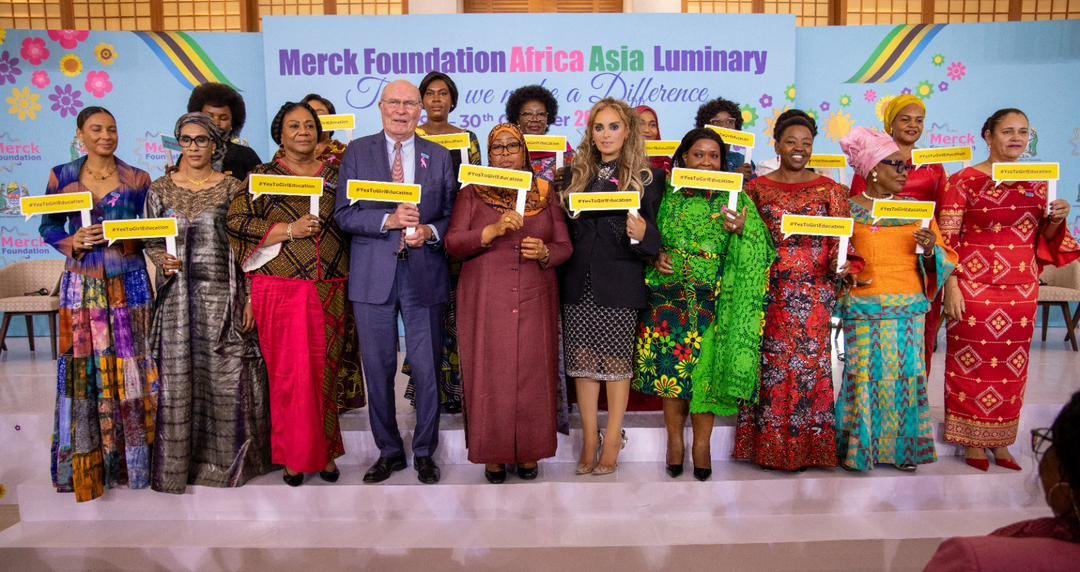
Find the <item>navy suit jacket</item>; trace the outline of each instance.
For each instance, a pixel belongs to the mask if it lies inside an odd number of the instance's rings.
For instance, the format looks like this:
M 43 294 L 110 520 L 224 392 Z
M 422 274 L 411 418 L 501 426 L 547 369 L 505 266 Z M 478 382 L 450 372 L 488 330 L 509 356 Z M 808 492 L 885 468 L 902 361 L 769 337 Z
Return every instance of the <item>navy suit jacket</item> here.
M 347 146 L 339 173 L 340 189 L 336 199 L 335 219 L 342 230 L 352 235 L 349 292 L 350 301 L 372 304 L 388 303 L 398 265 L 397 253 L 402 230 L 381 231 L 382 219 L 396 209 L 397 203 L 358 201 L 351 206 L 346 193 L 348 179 L 391 182 L 391 169 L 384 132 L 380 132 L 354 140 Z M 407 264 L 412 292 L 424 306 L 447 303 L 449 289 L 448 266 L 442 243 L 447 231 L 457 187 L 449 153 L 445 148 L 416 136 L 415 141 L 415 183 L 422 185 L 421 200 L 418 206 L 422 224 L 433 225 L 439 234 L 439 242 L 409 249 Z

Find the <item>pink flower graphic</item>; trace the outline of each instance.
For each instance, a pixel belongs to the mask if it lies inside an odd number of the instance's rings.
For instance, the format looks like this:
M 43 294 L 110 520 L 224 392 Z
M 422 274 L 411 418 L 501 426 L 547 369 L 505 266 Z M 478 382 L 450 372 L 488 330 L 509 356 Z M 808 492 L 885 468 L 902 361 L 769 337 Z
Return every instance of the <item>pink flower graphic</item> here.
M 44 89 L 52 82 L 47 72 L 43 70 L 36 70 L 32 75 L 31 84 L 40 89 Z
M 872 90 L 867 90 L 864 94 L 864 99 L 868 102 L 872 102 L 876 101 L 877 97 L 876 91 Z
M 763 94 L 759 99 L 759 103 L 762 108 L 768 108 L 772 106 L 773 101 L 772 97 L 768 94 Z
M 113 86 L 108 73 L 104 71 L 90 71 L 87 75 L 86 81 L 84 86 L 87 91 L 97 98 L 102 98 L 113 90 Z
M 961 80 L 966 74 L 966 68 L 963 63 L 959 62 L 954 62 L 948 67 L 947 74 L 949 78 L 955 81 Z
M 51 54 L 46 46 L 45 40 L 39 37 L 26 37 L 22 44 L 20 55 L 31 64 L 35 66 L 41 65 Z
M 69 50 L 76 48 L 79 43 L 88 40 L 89 32 L 84 30 L 50 30 L 48 33 L 49 38 L 59 43 L 62 48 Z

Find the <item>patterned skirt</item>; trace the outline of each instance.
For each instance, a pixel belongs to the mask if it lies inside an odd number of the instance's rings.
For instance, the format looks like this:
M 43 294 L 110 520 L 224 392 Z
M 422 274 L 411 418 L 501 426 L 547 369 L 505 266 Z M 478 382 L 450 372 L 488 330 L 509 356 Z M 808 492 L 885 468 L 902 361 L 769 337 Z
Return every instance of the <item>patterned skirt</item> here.
M 710 289 L 689 289 L 678 286 L 654 289 L 651 293 L 649 309 L 642 319 L 638 334 L 635 376 L 632 382 L 632 388 L 645 394 L 658 397 L 691 400 L 693 395 L 692 375 L 701 353 L 702 335 L 714 320 L 715 297 Z
M 897 465 L 930 463 L 936 460 L 927 391 L 927 382 L 922 344 L 925 332 L 923 315 L 912 317 L 876 320 L 845 318 L 845 343 L 844 381 L 836 404 L 838 457 L 842 466 L 857 470 L 872 469 L 876 463 L 889 463 Z
M 563 304 L 563 339 L 566 375 L 573 378 L 584 378 L 605 381 L 630 380 L 633 376 L 634 368 L 635 331 L 637 323 L 638 309 L 606 307 L 597 305 L 591 286 L 591 278 L 587 275 L 580 303 L 576 304 Z
M 145 270 L 141 269 L 118 276 L 102 279 L 69 272 L 63 274 L 60 295 L 60 338 L 54 430 L 51 451 L 51 472 L 53 483 L 59 492 L 75 492 L 77 502 L 87 501 L 102 496 L 104 489 L 125 485 L 135 488 L 149 487 L 151 474 L 151 451 L 154 442 L 158 372 L 151 357 L 149 338 L 152 300 L 149 278 Z

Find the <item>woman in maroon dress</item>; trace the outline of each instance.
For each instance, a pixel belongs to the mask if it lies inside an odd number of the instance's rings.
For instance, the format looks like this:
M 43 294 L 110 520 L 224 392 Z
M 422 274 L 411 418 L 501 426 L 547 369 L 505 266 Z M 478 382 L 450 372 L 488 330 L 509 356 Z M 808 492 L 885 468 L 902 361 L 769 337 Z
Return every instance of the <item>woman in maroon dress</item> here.
M 459 350 L 463 375 L 469 461 L 485 464 L 485 477 L 494 484 L 506 479 L 506 464 L 516 464 L 519 478 L 530 480 L 538 475 L 538 460 L 556 454 L 556 398 L 558 387 L 558 285 L 555 268 L 570 257 L 572 250 L 563 212 L 547 181 L 535 176 L 527 196 L 523 216 L 515 210 L 517 190 L 468 184 L 458 193 L 446 239 L 446 249 L 452 257 L 464 260 L 457 292 Z M 528 151 L 521 131 L 512 124 L 497 124 L 487 140 L 490 166 L 529 171 Z
M 911 155 L 923 132 L 926 113 L 925 102 L 914 95 L 902 95 L 892 99 L 883 111 L 884 130 L 892 136 L 908 164 L 912 164 Z M 897 197 L 911 200 L 940 202 L 948 176 L 941 164 L 931 164 L 917 167 L 909 171 L 907 180 Z M 940 293 L 932 302 L 930 311 L 925 319 L 925 358 L 927 375 L 929 375 L 932 356 L 936 348 L 937 335 L 941 322 L 941 298 Z M 864 178 L 856 174 L 852 179 L 851 196 L 856 196 L 866 192 L 867 184 Z
M 763 468 L 795 471 L 810 467 L 836 467 L 837 457 L 830 340 L 831 314 L 837 298 L 837 270 L 838 238 L 794 235 L 785 239 L 780 227 L 784 213 L 815 216 L 850 217 L 847 189 L 832 180 L 806 169 L 817 131 L 815 122 L 800 110 L 789 110 L 778 117 L 774 130 L 775 150 L 780 160 L 779 169 L 750 181 L 745 191 L 752 198 L 771 234 L 779 257 L 771 269 L 761 353 L 762 363 L 758 405 L 742 407 L 738 417 L 734 458 L 753 461 Z M 853 259 L 840 274 L 857 274 L 862 264 Z

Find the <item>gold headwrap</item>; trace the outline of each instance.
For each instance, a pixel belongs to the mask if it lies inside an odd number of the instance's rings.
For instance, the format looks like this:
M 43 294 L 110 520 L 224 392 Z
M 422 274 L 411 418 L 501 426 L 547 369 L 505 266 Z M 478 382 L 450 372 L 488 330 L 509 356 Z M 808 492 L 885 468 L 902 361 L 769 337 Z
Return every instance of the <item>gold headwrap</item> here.
M 884 131 L 889 134 L 892 135 L 892 124 L 898 114 L 905 108 L 912 105 L 916 105 L 922 109 L 925 114 L 926 108 L 924 102 L 916 96 L 908 94 L 909 95 L 901 95 L 894 98 L 887 105 L 883 113 Z

